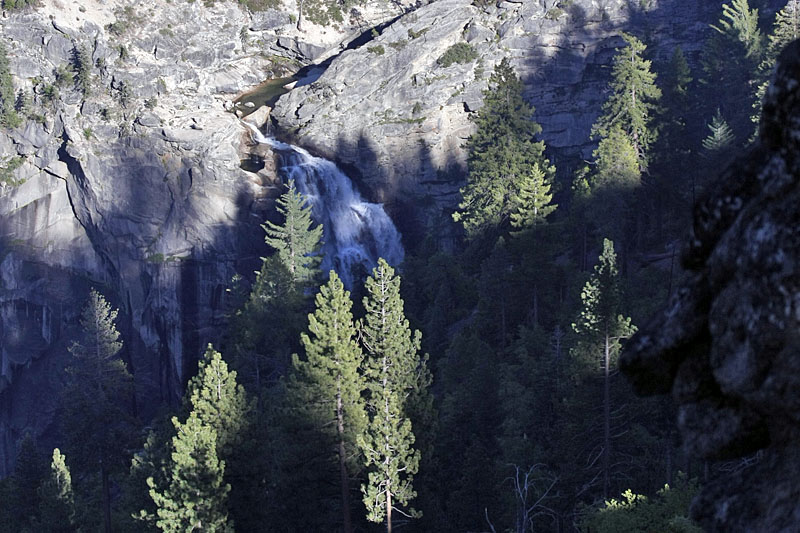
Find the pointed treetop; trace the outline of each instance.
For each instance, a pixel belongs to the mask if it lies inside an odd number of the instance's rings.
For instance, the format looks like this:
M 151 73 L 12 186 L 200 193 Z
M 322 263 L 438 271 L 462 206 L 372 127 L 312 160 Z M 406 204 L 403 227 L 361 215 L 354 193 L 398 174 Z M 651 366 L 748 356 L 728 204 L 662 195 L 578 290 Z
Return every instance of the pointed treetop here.
M 306 200 L 300 192 L 296 189 L 294 180 L 288 180 L 288 190 L 277 199 L 278 211 L 282 216 L 284 220 L 282 224 L 277 224 L 267 221 L 262 226 L 266 233 L 265 239 L 266 243 L 276 250 L 279 257 L 289 271 L 295 283 L 306 283 L 313 282 L 319 274 L 318 268 L 321 261 L 319 253 L 322 242 L 323 228 L 321 224 L 314 226 L 311 206 L 306 204 Z
M 573 324 L 573 328 L 577 333 L 591 337 L 605 335 L 615 338 L 622 338 L 630 336 L 635 331 L 635 327 L 630 324 L 630 318 L 625 318 L 619 314 L 621 303 L 621 298 L 618 269 L 616 263 L 616 255 L 613 241 L 604 238 L 602 252 L 591 276 L 584 286 L 581 295 L 583 306 L 577 323 Z
M 200 362 L 198 374 L 190 380 L 184 397 L 187 408 L 205 424 L 213 428 L 217 436 L 216 447 L 222 457 L 227 456 L 232 446 L 241 439 L 242 431 L 247 421 L 247 416 L 252 407 L 248 399 L 243 386 L 236 383 L 237 373 L 229 369 L 221 354 L 212 347 L 209 343 Z
M 732 0 L 730 4 L 723 4 L 723 15 L 716 25 L 711 24 L 711 28 L 727 39 L 741 43 L 745 48 L 747 58 L 757 58 L 761 52 L 763 37 L 758 26 L 758 9 L 751 9 L 747 0 Z
M 722 115 L 718 108 L 708 127 L 711 132 L 702 142 L 702 146 L 706 151 L 711 153 L 724 151 L 732 146 L 735 140 L 734 133 Z
M 622 130 L 636 150 L 640 168 L 646 168 L 649 149 L 656 136 L 655 130 L 651 127 L 652 117 L 657 108 L 657 103 L 661 97 L 661 91 L 655 83 L 656 74 L 651 71 L 652 62 L 644 59 L 645 45 L 633 35 L 621 33 L 626 46 L 618 50 L 613 60 L 612 79 L 609 85 L 611 93 L 603 108 L 603 113 L 592 128 L 592 137 L 597 138 L 607 137 L 616 126 Z

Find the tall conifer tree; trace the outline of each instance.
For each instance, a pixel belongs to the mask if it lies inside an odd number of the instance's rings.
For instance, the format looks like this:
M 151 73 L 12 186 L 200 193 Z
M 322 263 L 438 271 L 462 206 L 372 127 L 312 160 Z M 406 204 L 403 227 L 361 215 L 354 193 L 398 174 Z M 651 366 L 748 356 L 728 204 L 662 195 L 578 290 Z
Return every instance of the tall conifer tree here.
M 610 494 L 612 445 L 611 426 L 611 400 L 610 379 L 615 369 L 621 346 L 621 340 L 629 337 L 636 331 L 630 320 L 621 314 L 621 297 L 618 272 L 613 242 L 604 238 L 602 253 L 592 275 L 581 292 L 582 308 L 577 322 L 572 327 L 579 336 L 579 342 L 572 356 L 585 358 L 588 365 L 595 366 L 599 360 L 603 379 L 603 436 L 601 473 L 603 481 L 603 497 L 608 498 Z
M 289 272 L 293 281 L 299 284 L 313 283 L 319 273 L 318 269 L 321 259 L 319 252 L 323 230 L 322 224 L 314 227 L 312 218 L 311 207 L 306 205 L 306 201 L 302 194 L 296 189 L 294 180 L 289 180 L 287 191 L 277 199 L 278 209 L 284 220 L 282 224 L 278 224 L 268 221 L 262 226 L 266 233 L 265 239 L 266 243 L 276 250 L 279 257 Z
M 733 0 L 722 6 L 722 16 L 716 24 L 710 25 L 714 32 L 707 42 L 702 58 L 704 74 L 702 81 L 705 91 L 704 99 L 720 107 L 726 116 L 735 136 L 740 143 L 747 141 L 752 133 L 751 110 L 757 103 L 756 93 L 759 82 L 759 68 L 764 50 L 763 43 L 764 39 L 758 25 L 758 10 L 750 8 L 748 0 Z
M 536 137 L 541 131 L 540 125 L 533 120 L 534 108 L 523 99 L 523 85 L 506 57 L 495 68 L 489 82 L 489 88 L 484 91 L 484 106 L 471 117 L 478 129 L 467 141 L 469 175 L 466 186 L 461 189 L 462 201 L 453 216 L 454 220 L 462 223 L 468 235 L 474 235 L 485 229 L 498 227 L 507 223 L 512 213 L 521 208 L 529 212 L 532 197 L 519 194 L 525 186 L 525 181 L 536 169 L 544 174 L 547 181 L 552 180 L 555 170 L 544 156 L 545 145 L 543 141 L 537 141 Z M 541 203 L 541 196 L 534 199 Z
M 293 356 L 294 371 L 290 377 L 287 394 L 288 407 L 297 418 L 299 424 L 312 428 L 322 435 L 322 448 L 315 451 L 315 455 L 326 461 L 334 458 L 338 467 L 342 524 L 346 533 L 352 532 L 352 524 L 350 502 L 350 471 L 354 469 L 353 459 L 359 457 L 356 440 L 363 431 L 366 421 L 362 392 L 364 388 L 363 379 L 359 373 L 363 358 L 362 352 L 355 339 L 356 332 L 351 311 L 352 303 L 349 292 L 345 291 L 342 281 L 334 271 L 330 271 L 329 280 L 316 296 L 316 311 L 308 316 L 308 333 L 301 334 L 301 341 L 305 349 L 305 358 Z
M 38 489 L 47 476 L 47 465 L 37 450 L 34 440 L 30 433 L 26 433 L 18 446 L 18 450 L 13 478 L 16 490 L 16 497 L 13 510 L 19 517 L 19 528 L 24 529 L 23 524 L 30 524 L 37 514 L 39 503 Z
M 766 49 L 763 60 L 759 66 L 759 84 L 757 89 L 752 118 L 753 122 L 757 125 L 759 121 L 764 97 L 778 56 L 785 46 L 796 39 L 800 38 L 800 0 L 789 0 L 785 6 L 777 13 L 771 32 L 768 36 Z
M 133 436 L 133 422 L 129 413 L 132 400 L 132 378 L 119 354 L 123 346 L 115 324 L 117 313 L 99 292 L 91 290 L 88 303 L 81 315 L 82 336 L 69 347 L 72 359 L 68 369 L 69 381 L 63 396 L 65 415 L 63 421 L 69 449 L 75 462 L 85 472 L 95 472 L 100 475 L 103 507 L 103 518 L 106 532 L 111 531 L 111 475 L 125 467 L 126 449 Z M 92 446 L 86 446 L 87 439 L 91 439 Z
M 418 472 L 420 452 L 413 447 L 415 439 L 408 411 L 408 399 L 418 386 L 429 381 L 427 377 L 421 381 L 419 375 L 428 376 L 426 358 L 420 357 L 421 335 L 419 331 L 412 332 L 405 316 L 400 291 L 400 278 L 382 257 L 365 284 L 366 296 L 363 301 L 366 315 L 360 326 L 361 338 L 366 351 L 364 370 L 368 394 L 367 407 L 369 422 L 367 429 L 359 441 L 369 469 L 368 483 L 362 486 L 368 519 L 375 522 L 385 521 L 388 533 L 392 532 L 392 511 L 398 509 L 397 505 L 405 505 L 416 496 L 413 486 L 413 476 Z M 404 515 L 416 517 L 422 514 L 410 508 Z
M 555 211 L 557 205 L 551 204 L 553 196 L 551 192 L 551 183 L 538 165 L 534 165 L 530 172 L 520 180 L 515 211 L 510 214 L 512 226 L 516 229 L 525 229 L 543 223 L 548 215 Z
M 592 128 L 592 135 L 597 138 L 607 138 L 616 127 L 625 134 L 636 152 L 640 169 L 646 168 L 649 155 L 649 149 L 656 136 L 652 123 L 653 115 L 662 92 L 655 83 L 656 75 L 651 70 L 651 62 L 643 57 L 646 47 L 641 41 L 632 35 L 624 33 L 621 36 L 627 45 L 618 51 L 613 61 L 612 78 L 609 88 L 611 92 L 603 107 L 603 113 Z
M 181 423 L 176 416 L 171 421 L 177 433 L 172 439 L 164 486 L 159 486 L 159 481 L 152 477 L 147 480 L 151 496 L 157 507 L 157 526 L 163 531 L 185 531 L 194 528 L 211 531 L 232 531 L 232 522 L 228 517 L 228 500 L 232 482 L 242 481 L 241 465 L 239 475 L 232 479 L 225 463 L 247 460 L 238 456 L 243 442 L 248 434 L 251 406 L 243 387 L 236 382 L 236 371 L 230 371 L 220 353 L 209 344 L 199 364 L 199 373 L 190 380 L 184 398 L 184 409 L 189 413 L 186 421 Z
M 227 517 L 227 500 L 230 486 L 224 482 L 225 463 L 217 457 L 217 435 L 214 429 L 205 423 L 193 411 L 185 422 L 181 422 L 176 418 L 172 418 L 176 433 L 171 442 L 171 459 L 167 469 L 169 479 L 166 487 L 160 489 L 156 487 L 153 478 L 149 478 L 150 494 L 157 506 L 157 517 L 156 524 L 161 531 L 172 533 L 192 531 L 232 532 L 233 528 Z

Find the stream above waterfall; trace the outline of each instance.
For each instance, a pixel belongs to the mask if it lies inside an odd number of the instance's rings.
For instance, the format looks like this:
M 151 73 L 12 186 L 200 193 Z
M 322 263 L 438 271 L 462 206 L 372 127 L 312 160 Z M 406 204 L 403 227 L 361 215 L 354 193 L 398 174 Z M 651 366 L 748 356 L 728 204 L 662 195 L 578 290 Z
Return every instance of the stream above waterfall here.
M 265 136 L 255 128 L 251 128 L 255 142 L 269 145 L 280 157 L 279 174 L 284 183 L 293 180 L 312 208 L 312 215 L 316 223 L 323 224 L 322 271 L 336 270 L 347 288 L 352 289 L 354 280 L 362 278 L 369 274 L 379 258 L 383 258 L 394 267 L 403 261 L 404 253 L 400 234 L 381 204 L 368 202 L 363 199 L 348 176 L 329 160 L 311 155 L 306 150 Z

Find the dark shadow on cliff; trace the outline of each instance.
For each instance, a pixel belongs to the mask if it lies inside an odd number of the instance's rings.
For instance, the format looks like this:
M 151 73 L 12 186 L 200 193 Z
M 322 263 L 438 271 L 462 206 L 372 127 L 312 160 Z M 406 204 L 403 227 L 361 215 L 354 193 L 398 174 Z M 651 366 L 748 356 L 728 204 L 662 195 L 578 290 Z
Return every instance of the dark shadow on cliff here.
M 466 176 L 466 170 L 453 154 L 447 154 L 445 161 L 435 161 L 430 147 L 420 136 L 416 152 L 402 160 L 382 160 L 378 148 L 366 134 L 361 133 L 355 142 L 342 135 L 337 140 L 336 162 L 351 179 L 365 198 L 372 202 L 382 203 L 386 211 L 402 235 L 403 244 L 407 252 L 412 252 L 434 230 L 443 232 L 444 240 L 450 241 L 457 230 L 449 217 L 452 211 L 445 207 L 452 202 Z M 445 198 L 436 196 L 443 190 L 449 191 Z M 408 125 L 410 135 L 414 134 L 415 125 Z M 443 223 L 443 218 L 450 220 L 450 224 Z M 395 169 L 394 176 L 390 168 Z
M 225 291 L 234 273 L 252 274 L 266 250 L 260 225 L 266 215 L 264 205 L 256 201 L 241 172 L 228 176 L 211 174 L 199 160 L 176 156 L 181 153 L 159 139 L 146 134 L 122 138 L 92 154 L 78 153 L 65 140 L 57 154 L 70 170 L 67 186 L 71 207 L 86 232 L 94 258 L 87 258 L 85 249 L 60 252 L 58 264 L 49 264 L 45 250 L 29 248 L 5 219 L 0 224 L 0 249 L 5 260 L 12 253 L 17 268 L 11 274 L 17 286 L 3 288 L 5 317 L 1 327 L 5 374 L 14 377 L 0 388 L 0 405 L 6 425 L 3 432 L 1 476 L 8 472 L 15 454 L 14 442 L 30 428 L 50 450 L 58 443 L 54 416 L 71 340 L 77 336 L 79 315 L 93 286 L 119 311 L 116 323 L 124 345 L 122 356 L 134 376 L 137 414 L 145 422 L 163 406 L 175 406 L 179 401 L 186 381 L 197 372 L 197 360 L 209 341 L 219 345 L 225 324 Z M 206 213 L 224 199 L 224 207 L 215 207 L 216 219 Z M 97 181 L 108 176 L 105 184 Z

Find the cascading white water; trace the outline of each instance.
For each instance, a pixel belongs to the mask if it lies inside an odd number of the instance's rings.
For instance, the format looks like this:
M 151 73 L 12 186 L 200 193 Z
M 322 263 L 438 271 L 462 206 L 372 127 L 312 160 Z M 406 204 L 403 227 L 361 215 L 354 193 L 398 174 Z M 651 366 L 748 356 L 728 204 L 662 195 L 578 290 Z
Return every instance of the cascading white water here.
M 265 136 L 253 128 L 254 141 L 269 145 L 282 156 L 281 174 L 284 180 L 294 179 L 297 189 L 304 195 L 311 206 L 315 222 L 323 224 L 324 236 L 322 270 L 326 272 L 331 269 L 335 270 L 348 288 L 352 288 L 355 275 L 361 277 L 369 274 L 379 258 L 383 258 L 391 265 L 396 266 L 403 261 L 404 253 L 399 232 L 380 204 L 366 202 L 354 188 L 350 179 L 331 161 L 313 156 L 301 148 L 287 144 Z

